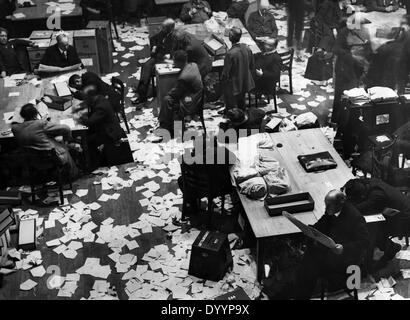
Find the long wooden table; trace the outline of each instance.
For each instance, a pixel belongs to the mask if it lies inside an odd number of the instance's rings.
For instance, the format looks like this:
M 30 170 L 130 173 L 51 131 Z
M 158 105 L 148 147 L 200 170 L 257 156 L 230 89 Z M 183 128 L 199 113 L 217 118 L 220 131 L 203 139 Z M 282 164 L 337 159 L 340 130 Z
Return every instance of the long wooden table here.
M 276 158 L 292 178 L 292 193 L 303 191 L 310 193 L 315 202 L 315 209 L 310 212 L 296 213 L 295 217 L 306 224 L 313 225 L 321 218 L 325 211 L 324 198 L 329 191 L 340 188 L 349 180 L 355 178 L 350 170 L 320 129 L 309 129 L 307 130 L 269 134 L 275 146 L 281 143 L 282 147 L 275 147 Z M 264 243 L 267 239 L 299 233 L 299 229 L 283 216 L 270 217 L 262 201 L 253 201 L 238 191 L 238 195 L 257 242 L 256 253 L 258 281 L 263 278 L 263 255 Z M 307 173 L 302 167 L 297 159 L 298 155 L 308 154 L 329 151 L 337 163 L 337 168 L 323 172 L 315 173 Z M 261 135 L 255 135 L 245 138 L 240 138 L 238 144 L 236 152 L 238 159 L 245 165 L 253 162 L 257 153 L 257 146 Z
M 26 83 L 16 87 L 4 87 L 4 79 L 0 79 L 0 139 L 13 138 L 10 123 L 6 123 L 4 116 L 5 113 L 14 112 L 17 108 L 17 110 L 34 99 L 39 99 L 45 94 L 53 95 L 56 96 L 56 92 L 52 80 L 59 76 L 42 79 L 42 82 L 37 87 L 30 83 Z M 60 123 L 62 120 L 73 119 L 75 125 L 72 129 L 73 132 L 79 132 L 87 130 L 87 128 L 78 123 L 73 117 L 72 108 L 68 108 L 66 111 L 61 111 L 49 108 L 48 112 L 52 121 Z M 81 73 L 82 71 L 64 74 L 68 77 L 75 73 Z M 18 93 L 18 96 L 9 96 L 10 93 Z

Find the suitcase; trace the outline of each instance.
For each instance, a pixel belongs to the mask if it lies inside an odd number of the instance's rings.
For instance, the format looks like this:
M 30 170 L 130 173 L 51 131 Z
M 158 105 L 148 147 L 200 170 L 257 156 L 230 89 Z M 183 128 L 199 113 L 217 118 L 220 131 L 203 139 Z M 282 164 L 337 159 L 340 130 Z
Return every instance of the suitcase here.
M 311 80 L 319 81 L 323 81 L 328 80 L 333 77 L 333 55 L 328 54 L 324 55 L 320 53 L 315 53 L 309 58 L 304 77 Z
M 21 205 L 22 200 L 21 195 L 21 193 L 17 191 L 0 191 L 0 205 L 10 205 L 8 206 L 17 205 Z
M 203 279 L 214 281 L 222 280 L 225 275 L 233 266 L 233 261 L 228 239 L 226 234 L 207 231 L 202 231 L 196 239 L 192 246 L 190 262 L 188 274 Z

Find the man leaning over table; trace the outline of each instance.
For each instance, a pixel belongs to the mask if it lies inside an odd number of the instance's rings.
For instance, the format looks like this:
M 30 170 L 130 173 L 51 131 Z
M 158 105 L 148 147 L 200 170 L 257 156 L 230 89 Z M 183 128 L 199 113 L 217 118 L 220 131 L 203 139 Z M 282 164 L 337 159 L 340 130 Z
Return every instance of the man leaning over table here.
M 15 74 L 25 72 L 18 58 L 15 50 L 15 46 L 19 45 L 28 46 L 33 46 L 33 42 L 21 39 L 17 39 L 9 40 L 8 37 L 8 30 L 4 29 L 5 28 L 0 28 L 0 77 L 3 78 Z
M 40 63 L 39 67 L 37 71 L 41 73 L 54 73 L 67 72 L 77 70 L 82 67 L 82 63 L 77 53 L 75 48 L 69 44 L 69 39 L 66 33 L 61 33 L 56 37 L 57 43 L 49 47 L 46 51 Z

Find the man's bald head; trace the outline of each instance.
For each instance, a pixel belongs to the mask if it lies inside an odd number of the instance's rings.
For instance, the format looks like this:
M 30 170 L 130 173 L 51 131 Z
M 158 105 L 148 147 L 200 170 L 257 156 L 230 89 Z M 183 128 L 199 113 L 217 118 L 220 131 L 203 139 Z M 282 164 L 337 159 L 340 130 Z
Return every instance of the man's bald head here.
M 342 191 L 338 190 L 332 190 L 326 195 L 325 200 L 326 210 L 326 214 L 330 215 L 334 215 L 336 213 L 341 211 L 346 201 L 346 196 Z
M 168 33 L 169 33 L 173 32 L 175 28 L 175 21 L 173 19 L 169 18 L 162 23 L 162 29 Z
M 234 27 L 230 30 L 229 35 L 229 40 L 233 43 L 231 44 L 235 44 L 239 42 L 242 36 L 242 30 L 240 28 Z
M 68 49 L 69 43 L 69 39 L 67 34 L 63 33 L 60 33 L 56 38 L 58 46 L 61 50 L 66 51 Z

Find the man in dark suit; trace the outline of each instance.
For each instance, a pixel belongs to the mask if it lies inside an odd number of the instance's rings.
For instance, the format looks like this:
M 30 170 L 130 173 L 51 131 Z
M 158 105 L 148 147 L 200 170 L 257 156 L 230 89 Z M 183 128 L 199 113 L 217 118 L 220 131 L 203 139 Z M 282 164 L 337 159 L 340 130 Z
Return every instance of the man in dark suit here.
M 209 19 L 212 15 L 212 11 L 211 7 L 207 1 L 201 0 L 191 0 L 184 4 L 181 11 L 180 18 L 184 23 L 189 24 L 199 24 L 203 23 Z
M 166 56 L 171 54 L 173 47 L 174 43 L 174 39 L 175 21 L 171 19 L 166 19 L 163 23 L 160 31 L 150 39 L 151 49 L 151 56 L 149 60 L 144 63 L 142 67 L 140 80 L 136 89 L 138 96 L 135 100 L 131 101 L 135 105 L 145 103 L 147 100 L 147 96 L 149 87 L 154 70 L 156 64 L 163 60 Z
M 278 30 L 274 16 L 270 10 L 270 6 L 268 1 L 262 0 L 257 0 L 258 10 L 250 14 L 247 23 L 248 30 L 252 37 L 257 41 L 263 40 L 265 38 L 278 38 Z
M 346 195 L 342 192 L 334 189 L 325 196 L 326 211 L 322 218 L 313 226 L 319 231 L 333 239 L 336 243 L 335 248 L 330 249 L 318 243 L 312 243 L 308 248 L 298 269 L 296 278 L 295 295 L 295 299 L 309 299 L 312 294 L 319 277 L 337 275 L 346 275 L 347 267 L 351 265 L 359 265 L 366 251 L 369 247 L 369 235 L 364 218 L 356 208 L 350 203 L 346 201 Z
M 18 45 L 31 46 L 32 42 L 30 41 L 18 39 L 11 41 L 8 40 L 8 32 L 5 28 L 0 28 L 0 77 L 3 78 L 10 75 L 24 72 L 23 68 L 19 60 L 15 51 L 15 46 Z
M 188 63 L 196 63 L 201 73 L 202 79 L 212 70 L 212 61 L 210 56 L 200 41 L 193 35 L 187 32 L 182 30 L 178 30 L 175 34 L 175 42 L 174 51 L 181 50 L 185 51 L 187 53 Z
M 267 94 L 271 94 L 274 92 L 274 88 L 278 82 L 280 78 L 281 71 L 283 64 L 280 56 L 277 51 L 278 39 L 268 39 L 263 44 L 263 52 L 256 55 L 255 56 L 256 78 L 255 76 L 256 88 L 263 93 Z
M 87 138 L 89 146 L 89 151 L 92 167 L 97 167 L 104 164 L 104 159 L 101 153 L 105 146 L 112 146 L 119 143 L 122 138 L 126 137 L 112 106 L 107 98 L 101 95 L 97 94 L 97 89 L 92 85 L 88 85 L 83 88 L 83 94 L 86 98 L 86 103 L 89 109 L 89 113 L 81 115 L 78 121 L 88 127 Z
M 165 103 L 161 108 L 159 115 L 159 119 L 160 127 L 167 130 L 172 134 L 173 128 L 174 114 L 182 111 L 186 115 L 193 115 L 196 111 L 202 96 L 203 87 L 202 80 L 197 63 L 188 63 L 186 52 L 180 50 L 175 52 L 174 59 L 174 63 L 175 67 L 181 69 L 181 73 L 179 74 L 177 84 L 168 93 L 164 99 Z
M 345 191 L 348 198 L 363 215 L 378 214 L 382 213 L 386 220 L 386 224 L 380 225 L 377 234 L 375 244 L 380 250 L 384 251 L 384 254 L 375 267 L 382 267 L 389 261 L 394 258 L 397 252 L 401 250 L 400 245 L 391 241 L 389 237 L 401 234 L 400 230 L 410 229 L 410 198 L 404 195 L 397 189 L 378 179 L 372 179 L 358 179 L 350 180 L 345 186 Z
M 228 17 L 240 19 L 244 26 L 245 24 L 246 26 L 245 15 L 245 14 L 249 7 L 249 2 L 246 0 L 233 0 L 231 4 L 227 10 Z
M 232 28 L 229 34 L 229 38 L 232 44 L 232 48 L 228 52 L 225 57 L 221 80 L 225 87 L 224 96 L 226 106 L 226 110 L 236 107 L 243 109 L 245 108 L 245 94 L 255 88 L 255 84 L 253 75 L 255 71 L 255 65 L 253 53 L 247 45 L 239 43 L 242 35 L 241 29 L 237 28 Z
M 61 33 L 56 37 L 57 43 L 49 47 L 46 51 L 39 65 L 38 72 L 45 73 L 52 73 L 67 72 L 77 70 L 82 67 L 82 63 L 78 56 L 76 50 L 73 46 L 69 45 L 69 41 L 68 37 L 65 33 Z
M 304 28 L 305 6 L 305 1 L 295 0 L 287 0 L 288 26 L 287 45 L 290 49 L 294 44 L 294 40 L 296 41 L 296 45 L 298 50 L 302 49 L 302 33 Z

